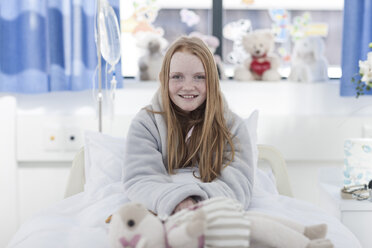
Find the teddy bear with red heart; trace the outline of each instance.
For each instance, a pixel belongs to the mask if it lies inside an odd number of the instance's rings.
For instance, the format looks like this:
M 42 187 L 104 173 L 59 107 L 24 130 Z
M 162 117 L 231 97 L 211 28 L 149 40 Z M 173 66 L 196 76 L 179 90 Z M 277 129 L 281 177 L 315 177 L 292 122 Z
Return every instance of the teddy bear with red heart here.
M 239 66 L 235 69 L 234 78 L 239 81 L 250 81 L 254 80 L 271 81 L 279 81 L 281 77 L 278 70 L 280 63 L 279 59 L 276 55 L 271 52 L 274 46 L 274 36 L 270 30 L 260 29 L 262 30 L 256 30 L 243 36 L 242 41 L 242 45 L 244 49 L 250 56 L 244 60 L 243 64 Z

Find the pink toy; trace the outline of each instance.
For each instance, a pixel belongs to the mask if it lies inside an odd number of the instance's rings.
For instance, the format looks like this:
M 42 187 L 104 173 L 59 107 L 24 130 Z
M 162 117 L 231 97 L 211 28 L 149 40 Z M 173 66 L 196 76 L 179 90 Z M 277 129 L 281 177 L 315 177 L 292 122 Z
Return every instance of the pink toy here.
M 215 62 L 216 63 L 220 79 L 225 80 L 226 78 L 224 71 L 224 69 L 221 58 L 219 55 L 214 54 L 220 43 L 217 37 L 209 35 L 205 35 L 201 33 L 197 32 L 193 32 L 188 35 L 191 37 L 195 37 L 199 38 L 204 41 L 214 56 Z

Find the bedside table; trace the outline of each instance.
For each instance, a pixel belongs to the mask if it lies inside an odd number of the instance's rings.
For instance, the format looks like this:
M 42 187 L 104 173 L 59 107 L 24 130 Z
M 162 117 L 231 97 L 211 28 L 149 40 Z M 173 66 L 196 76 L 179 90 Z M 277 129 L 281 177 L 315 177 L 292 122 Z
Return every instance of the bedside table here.
M 371 230 L 372 218 L 372 202 L 368 200 L 359 201 L 355 199 L 342 199 L 340 193 L 341 188 L 343 187 L 342 180 L 342 168 L 338 168 L 321 168 L 319 171 L 319 178 L 320 188 L 328 197 L 328 210 L 332 209 L 334 214 L 339 217 L 341 221 L 357 238 L 360 242 L 363 248 L 372 248 L 372 234 Z M 329 205 L 333 203 L 333 207 Z

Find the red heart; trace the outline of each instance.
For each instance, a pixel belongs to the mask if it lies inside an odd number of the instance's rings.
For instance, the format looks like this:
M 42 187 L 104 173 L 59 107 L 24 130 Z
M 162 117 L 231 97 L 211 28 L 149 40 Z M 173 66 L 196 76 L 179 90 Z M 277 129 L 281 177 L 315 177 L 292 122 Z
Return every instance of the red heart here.
M 262 75 L 265 71 L 270 69 L 271 67 L 271 65 L 269 61 L 260 62 L 257 60 L 253 60 L 250 66 L 250 70 L 254 72 L 260 76 L 262 76 Z

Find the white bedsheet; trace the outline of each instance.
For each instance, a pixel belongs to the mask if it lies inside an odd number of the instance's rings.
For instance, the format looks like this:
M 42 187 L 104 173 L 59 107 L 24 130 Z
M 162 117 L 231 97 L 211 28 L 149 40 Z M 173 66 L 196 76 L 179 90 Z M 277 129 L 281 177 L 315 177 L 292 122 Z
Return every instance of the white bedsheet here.
M 107 229 L 108 225 L 105 222 L 106 218 L 114 212 L 123 204 L 128 201 L 123 190 L 122 184 L 118 182 L 108 185 L 94 194 L 85 192 L 76 195 L 66 199 L 38 214 L 21 226 L 21 227 L 8 245 L 9 248 L 28 248 L 33 247 L 44 248 L 68 248 L 83 247 L 96 248 L 109 247 L 107 235 Z M 258 176 L 257 184 L 261 186 L 255 188 L 250 209 L 270 214 L 288 218 L 306 225 L 321 223 L 327 223 L 328 227 L 328 232 L 327 236 L 333 243 L 336 248 L 357 248 L 361 247 L 358 241 L 353 234 L 334 217 L 327 214 L 311 204 L 291 198 L 279 195 L 274 192 L 269 188 L 262 186 L 268 182 L 260 181 L 261 176 Z

